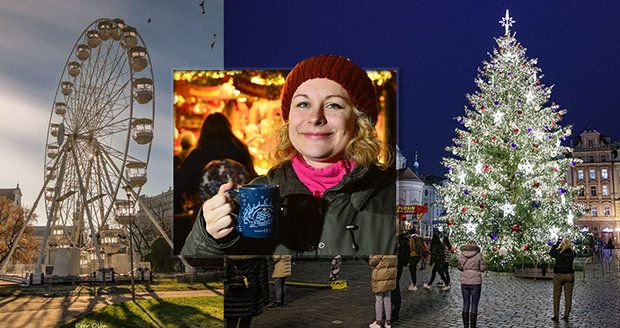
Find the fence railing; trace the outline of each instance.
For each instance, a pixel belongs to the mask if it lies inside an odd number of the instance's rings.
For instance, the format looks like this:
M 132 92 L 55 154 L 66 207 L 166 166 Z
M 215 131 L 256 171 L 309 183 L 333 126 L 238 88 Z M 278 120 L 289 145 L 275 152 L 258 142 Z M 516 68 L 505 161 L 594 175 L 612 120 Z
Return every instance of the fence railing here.
M 596 255 L 584 258 L 579 258 L 575 259 L 575 266 L 579 266 L 583 268 L 580 276 L 584 279 L 601 277 L 600 278 L 620 279 L 620 254 L 611 250 L 609 253 L 597 253 Z

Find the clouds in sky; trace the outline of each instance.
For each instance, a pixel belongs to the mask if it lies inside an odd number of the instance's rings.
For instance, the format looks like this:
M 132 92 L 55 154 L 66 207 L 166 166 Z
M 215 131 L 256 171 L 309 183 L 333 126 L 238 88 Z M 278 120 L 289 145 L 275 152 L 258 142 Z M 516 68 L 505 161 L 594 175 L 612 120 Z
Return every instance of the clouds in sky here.
M 155 131 L 148 170 L 150 174 L 148 183 L 143 188 L 144 193 L 152 195 L 168 190 L 172 182 L 172 70 L 176 68 L 217 68 L 223 66 L 223 40 L 219 38 L 220 46 L 210 50 L 209 46 L 214 33 L 223 38 L 223 0 L 206 2 L 207 15 L 201 15 L 200 10 L 194 1 L 177 2 L 164 0 L 152 1 L 90 1 L 74 0 L 52 1 L 22 0 L 2 0 L 0 7 L 0 101 L 0 188 L 13 188 L 19 181 L 23 194 L 23 204 L 31 206 L 42 186 L 45 144 L 52 105 L 59 79 L 70 52 L 81 33 L 93 22 L 101 17 L 122 18 L 130 25 L 136 27 L 146 43 L 152 62 L 154 73 L 156 101 L 155 114 Z M 40 204 L 36 212 L 39 216 L 39 224 L 45 224 L 44 208 Z M 151 18 L 153 23 L 147 24 L 146 19 Z

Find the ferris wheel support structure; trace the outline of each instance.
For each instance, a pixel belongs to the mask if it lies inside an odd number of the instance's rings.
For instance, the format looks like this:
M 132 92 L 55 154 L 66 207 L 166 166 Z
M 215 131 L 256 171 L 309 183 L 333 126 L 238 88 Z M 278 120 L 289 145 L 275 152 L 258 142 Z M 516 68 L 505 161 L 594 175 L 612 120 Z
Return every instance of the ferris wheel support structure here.
M 119 211 L 119 204 L 128 202 L 119 198 L 119 188 L 129 182 L 138 196 L 147 179 L 146 174 L 152 144 L 155 107 L 153 73 L 150 57 L 141 35 L 121 19 L 100 18 L 89 25 L 76 40 L 63 69 L 56 91 L 50 115 L 44 160 L 44 183 L 29 214 L 24 219 L 28 223 L 44 194 L 47 218 L 45 233 L 35 264 L 33 280 L 40 279 L 41 267 L 48 255 L 53 275 L 75 275 L 87 270 L 95 270 L 92 260 L 96 260 L 97 271 L 104 271 L 103 256 L 119 254 L 127 221 Z M 21 229 L 7 257 L 0 267 L 0 273 L 6 273 L 8 265 L 26 228 L 26 223 Z M 70 257 L 70 263 L 57 262 Z

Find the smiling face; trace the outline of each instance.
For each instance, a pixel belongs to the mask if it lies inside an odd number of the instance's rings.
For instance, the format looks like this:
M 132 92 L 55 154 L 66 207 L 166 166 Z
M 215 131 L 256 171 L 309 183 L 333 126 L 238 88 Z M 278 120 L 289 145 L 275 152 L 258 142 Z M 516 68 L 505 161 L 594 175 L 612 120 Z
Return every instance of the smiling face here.
M 308 164 L 317 168 L 325 167 L 344 158 L 346 146 L 355 134 L 355 127 L 356 117 L 354 111 L 354 106 L 348 93 L 340 84 L 325 78 L 317 78 L 306 81 L 299 86 L 293 95 L 290 108 L 288 133 L 292 145 Z

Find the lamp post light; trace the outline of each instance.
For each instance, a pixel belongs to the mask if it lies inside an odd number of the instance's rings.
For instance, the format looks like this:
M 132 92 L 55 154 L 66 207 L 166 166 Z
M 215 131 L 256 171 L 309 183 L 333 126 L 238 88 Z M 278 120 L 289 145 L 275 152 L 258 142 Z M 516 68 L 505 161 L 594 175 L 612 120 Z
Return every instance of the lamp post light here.
M 132 230 L 133 212 L 133 208 L 131 198 L 132 186 L 128 185 L 124 187 L 127 194 L 128 204 L 130 213 L 129 214 L 132 219 L 129 220 L 129 235 L 130 257 L 130 276 L 132 291 L 132 301 L 135 302 L 135 290 L 134 273 L 133 250 L 133 244 L 132 237 L 133 235 Z

